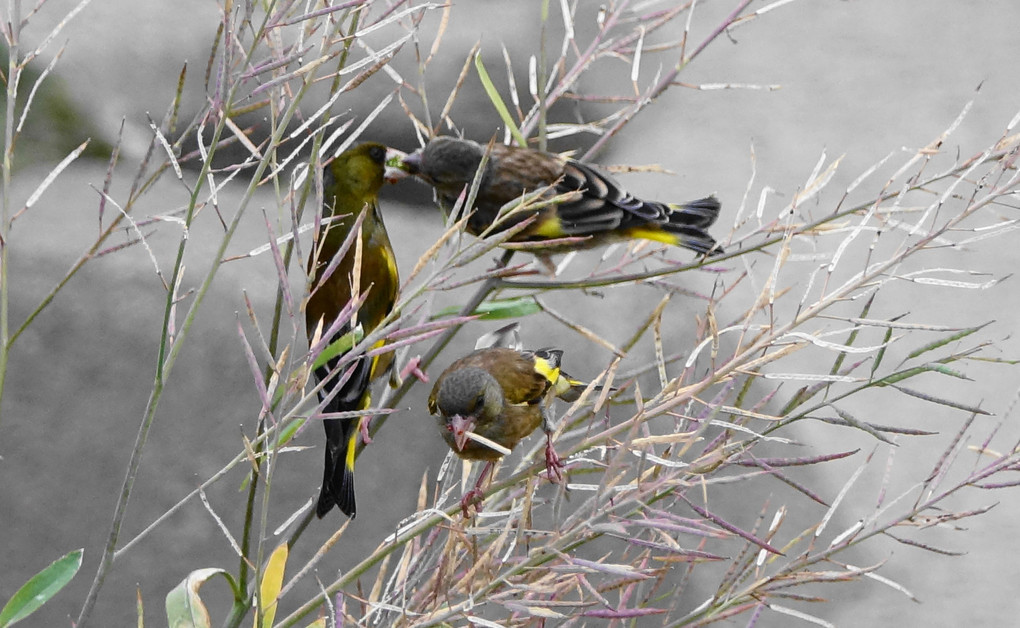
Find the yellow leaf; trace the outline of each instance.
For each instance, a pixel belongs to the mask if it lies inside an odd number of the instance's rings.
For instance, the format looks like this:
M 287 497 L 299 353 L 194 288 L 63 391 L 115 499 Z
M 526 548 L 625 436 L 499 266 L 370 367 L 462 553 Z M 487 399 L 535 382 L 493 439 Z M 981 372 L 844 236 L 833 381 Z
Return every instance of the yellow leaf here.
M 282 588 L 286 563 L 288 556 L 288 545 L 284 543 L 276 548 L 271 555 L 264 569 L 260 590 L 260 601 L 263 614 L 261 624 L 256 616 L 255 628 L 259 626 L 272 626 L 277 608 L 277 599 Z

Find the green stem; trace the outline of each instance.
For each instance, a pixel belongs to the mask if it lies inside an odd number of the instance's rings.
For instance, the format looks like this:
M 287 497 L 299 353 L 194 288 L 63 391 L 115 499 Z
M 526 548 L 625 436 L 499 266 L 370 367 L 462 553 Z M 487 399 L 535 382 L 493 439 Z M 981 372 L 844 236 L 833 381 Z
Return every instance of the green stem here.
M 141 460 L 141 455 L 168 377 L 207 293 L 220 267 L 219 262 L 213 262 L 196 294 L 176 338 L 169 339 L 170 320 L 176 296 L 172 288 L 167 296 L 153 388 L 144 413 L 117 504 L 107 543 L 93 582 L 76 623 L 80 628 L 86 625 L 113 560 L 125 512 Z M 223 103 L 213 134 L 208 158 L 204 160 L 192 193 L 185 219 L 185 229 L 190 230 L 201 191 L 211 168 L 214 155 L 226 123 L 226 107 L 233 101 L 239 85 L 234 84 Z M 215 260 L 223 259 L 227 248 L 249 204 L 269 162 L 264 157 L 257 166 L 236 212 L 215 254 Z M 300 97 L 308 87 L 306 81 L 278 127 L 274 131 L 271 141 L 274 145 L 279 143 L 289 120 L 296 110 Z M 183 269 L 183 258 L 188 242 L 188 238 L 181 238 L 170 286 L 176 286 Z M 250 59 L 255 46 L 255 42 L 246 54 Z
M 11 215 L 10 198 L 15 138 L 14 131 L 14 123 L 17 101 L 17 89 L 22 69 L 18 68 L 20 26 L 21 22 L 20 0 L 14 0 L 10 5 L 10 14 L 6 23 L 8 39 L 8 66 L 6 74 L 6 107 L 4 129 L 5 144 L 3 153 L 2 174 L 3 185 L 0 194 L 0 263 L 0 408 L 1 410 L 9 356 L 9 284 L 8 280 L 10 220 Z

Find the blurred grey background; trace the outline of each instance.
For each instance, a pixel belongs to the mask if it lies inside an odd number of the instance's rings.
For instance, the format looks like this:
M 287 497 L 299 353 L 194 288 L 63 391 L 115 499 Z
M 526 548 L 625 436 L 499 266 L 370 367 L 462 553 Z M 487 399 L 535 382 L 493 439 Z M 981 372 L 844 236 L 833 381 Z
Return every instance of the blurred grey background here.
M 781 90 L 671 90 L 625 129 L 597 159 L 604 164 L 660 164 L 677 174 L 621 177 L 632 190 L 649 197 L 682 201 L 715 191 L 724 203 L 721 229 L 728 229 L 750 178 L 752 145 L 758 163 L 751 203 L 766 185 L 777 190 L 784 205 L 806 180 L 822 153 L 846 156 L 830 188 L 839 190 L 892 151 L 896 165 L 940 134 L 972 98 L 974 109 L 942 150 L 970 155 L 993 143 L 1019 108 L 1020 5 L 1013 0 L 803 0 L 779 9 L 717 41 L 679 78 L 686 83 L 781 84 Z M 77 616 L 104 544 L 130 450 L 152 382 L 164 291 L 143 248 L 134 248 L 90 262 L 18 341 L 11 356 L 0 426 L 0 523 L 9 541 L 0 552 L 0 599 L 5 600 L 31 575 L 72 548 L 85 547 L 85 565 L 72 583 L 27 624 L 62 626 Z M 186 108 L 204 98 L 201 81 L 218 20 L 218 6 L 209 0 L 92 2 L 60 35 L 67 48 L 50 80 L 74 113 L 79 136 L 30 141 L 10 194 L 23 200 L 67 151 L 87 137 L 112 145 L 125 118 L 126 165 L 148 141 L 146 113 L 159 120 L 170 103 L 182 64 L 189 63 Z M 259 403 L 236 331 L 235 312 L 244 312 L 243 290 L 267 321 L 276 278 L 268 256 L 225 265 L 177 365 L 148 442 L 121 539 L 130 538 L 229 460 L 252 429 Z M 887 561 L 881 573 L 913 591 L 920 604 L 874 581 L 820 590 L 837 602 L 805 609 L 840 626 L 1010 625 L 1018 614 L 1015 524 L 1020 502 L 1016 490 L 968 495 L 961 510 L 1002 502 L 987 515 L 964 522 L 967 532 L 937 532 L 924 539 L 967 555 L 938 556 L 891 543 L 872 547 L 872 563 Z M 378 543 L 413 507 L 423 472 L 435 473 L 445 450 L 422 406 L 420 389 L 358 461 L 359 518 L 319 569 L 324 581 Z M 12 326 L 18 325 L 97 233 L 96 207 L 107 164 L 85 158 L 74 164 L 15 226 L 10 243 Z M 215 566 L 236 570 L 236 560 L 207 512 L 196 500 L 119 561 L 101 593 L 93 625 L 134 625 L 136 586 L 140 586 L 148 625 L 163 625 L 163 596 L 193 568 Z M 499 43 L 523 54 L 537 42 L 538 3 L 476 2 L 456 6 L 445 43 L 432 70 L 440 104 L 472 44 L 480 38 L 491 69 L 499 60 Z M 1016 292 L 1011 280 L 978 294 L 946 290 L 942 301 L 917 303 L 905 289 L 903 303 L 881 302 L 881 317 L 909 311 L 925 322 L 963 326 L 996 320 L 990 331 L 1006 358 L 1017 357 Z M 321 475 L 320 429 L 310 425 L 297 442 L 311 448 L 288 458 L 273 481 L 278 508 L 272 528 L 316 493 Z M 386 189 L 387 221 L 402 270 L 408 271 L 440 227 L 401 203 L 410 192 Z M 1017 390 L 1013 371 L 1003 368 L 969 372 L 977 380 L 943 392 L 1005 416 Z M 898 453 L 897 465 L 929 464 L 963 418 L 934 405 L 925 419 L 947 433 Z M 487 139 L 499 122 L 473 80 L 454 117 L 477 139 Z M 1020 260 L 1017 246 L 1001 238 L 968 251 L 966 267 L 1006 276 Z M 412 129 L 396 103 L 363 135 L 409 151 L 416 146 Z M 209 499 L 235 532 L 240 528 L 242 465 L 209 492 Z M 166 175 L 134 215 L 163 214 L 186 204 L 186 189 Z M 206 209 L 195 232 L 192 284 L 213 252 L 216 217 Z M 75 2 L 50 0 L 22 33 L 24 41 L 35 45 Z M 612 294 L 596 301 L 599 315 L 583 321 L 615 342 L 614 319 L 629 303 Z M 250 211 L 230 252 L 241 253 L 266 240 L 260 211 Z M 734 3 L 699 3 L 693 38 L 698 42 Z M 169 269 L 180 231 L 163 223 L 151 243 L 164 270 Z M 364 85 L 365 102 L 340 103 L 360 116 L 393 85 L 381 73 Z M 334 531 L 340 517 L 312 524 L 296 552 L 305 557 Z M 563 337 L 562 328 L 544 324 L 525 328 L 529 345 L 553 344 Z M 832 497 L 847 476 L 820 472 L 811 486 Z M 812 437 L 848 440 L 844 448 L 875 445 L 838 429 L 818 430 Z M 219 199 L 224 213 L 232 213 L 242 190 L 227 190 Z M 131 173 L 123 172 L 114 185 L 113 198 L 123 197 Z M 673 303 L 678 321 L 704 308 Z M 791 619 L 767 614 L 758 625 L 794 625 Z M 712 276 L 694 276 L 692 289 L 710 289 Z M 212 598 L 225 587 L 216 581 L 207 587 Z M 902 411 L 890 403 L 879 417 Z

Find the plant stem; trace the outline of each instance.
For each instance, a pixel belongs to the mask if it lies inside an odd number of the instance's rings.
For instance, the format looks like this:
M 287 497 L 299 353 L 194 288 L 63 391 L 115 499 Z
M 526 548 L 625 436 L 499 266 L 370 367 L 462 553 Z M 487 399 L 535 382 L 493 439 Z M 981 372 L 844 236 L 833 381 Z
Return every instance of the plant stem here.
M 220 267 L 219 262 L 212 265 L 196 293 L 183 323 L 175 339 L 169 335 L 176 297 L 175 287 L 183 270 L 183 260 L 188 241 L 185 236 L 180 243 L 165 307 L 153 389 L 146 407 L 129 463 L 116 508 L 107 543 L 96 574 L 76 623 L 77 627 L 84 627 L 89 619 L 108 571 L 111 567 L 126 509 L 141 460 L 141 454 L 167 379 L 202 304 Z M 233 102 L 238 85 L 234 84 L 222 103 L 212 137 L 209 155 L 204 159 L 192 193 L 185 219 L 185 228 L 190 229 L 203 185 L 212 167 L 212 160 L 226 124 L 228 104 Z M 269 162 L 264 157 L 258 164 L 237 210 L 216 252 L 215 259 L 221 260 Z M 290 117 L 297 108 L 298 97 L 273 135 L 272 141 L 278 144 Z M 254 42 L 246 55 L 250 59 L 255 47 Z
M 6 22 L 8 65 L 6 76 L 6 106 L 4 128 L 5 142 L 2 161 L 2 191 L 0 191 L 0 218 L 0 426 L 2 426 L 2 404 L 9 354 L 9 283 L 8 279 L 10 222 L 11 218 L 10 195 L 15 141 L 14 124 L 17 101 L 17 88 L 22 74 L 17 61 L 20 53 L 19 44 L 21 19 L 20 0 L 14 0 L 10 5 L 10 14 Z

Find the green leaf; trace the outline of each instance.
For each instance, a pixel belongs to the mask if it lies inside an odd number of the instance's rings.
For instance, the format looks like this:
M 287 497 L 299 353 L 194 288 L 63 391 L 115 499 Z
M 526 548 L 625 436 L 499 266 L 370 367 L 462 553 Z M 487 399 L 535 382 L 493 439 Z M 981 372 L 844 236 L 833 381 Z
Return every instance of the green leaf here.
M 893 331 L 892 327 L 888 327 L 882 342 L 882 348 L 878 351 L 875 359 L 872 365 L 871 372 L 871 378 L 874 379 L 877 371 L 884 358 L 887 347 L 891 339 Z
M 491 101 L 504 123 L 510 131 L 518 145 L 522 147 L 527 147 L 527 141 L 514 121 L 509 110 L 506 106 L 483 65 L 480 51 L 475 56 L 475 64 L 476 70 L 486 92 Z
M 875 438 L 883 442 L 891 445 L 898 446 L 895 442 L 879 432 L 873 424 L 864 421 L 860 421 L 849 413 L 833 405 L 829 405 L 839 416 L 845 425 L 861 430 L 869 434 Z
M 829 374 L 834 375 L 838 373 L 846 356 L 846 352 L 840 352 L 837 356 L 831 369 Z M 869 313 L 877 292 L 873 292 L 865 304 L 858 318 L 866 319 Z M 847 340 L 844 344 L 852 347 L 860 331 L 860 327 L 855 327 L 851 332 Z
M 359 342 L 364 338 L 364 332 L 359 325 L 357 328 L 345 334 L 329 344 L 317 357 L 313 363 L 312 368 L 317 369 L 325 365 L 330 359 L 343 354 L 349 351 Z
M 991 415 L 991 413 L 978 407 L 935 396 L 908 388 L 901 386 L 893 386 L 896 390 L 917 398 L 934 403 L 980 415 Z
M 905 361 L 918 357 L 924 353 L 941 347 L 970 335 L 982 329 L 994 321 L 990 321 L 981 325 L 967 329 L 961 331 L 923 346 L 910 353 L 904 360 Z
M 144 628 L 144 605 L 140 586 L 136 586 L 136 599 L 137 627 L 140 628 Z
M 524 296 L 515 298 L 487 301 L 479 305 L 472 314 L 477 315 L 483 320 L 494 320 L 523 317 L 541 312 L 541 307 L 532 296 Z M 459 314 L 463 306 L 458 305 L 445 308 L 434 315 L 434 319 L 442 318 Z
M 306 419 L 295 419 L 287 424 L 279 431 L 276 446 L 282 446 L 288 443 L 293 437 L 297 431 L 304 423 Z
M 794 409 L 803 404 L 813 396 L 813 392 L 809 394 L 809 386 L 803 386 L 793 394 L 787 404 L 783 407 L 779 413 L 779 416 L 786 416 L 792 413 Z
M 926 364 L 896 372 L 874 381 L 872 384 L 878 386 L 888 386 L 896 383 L 916 376 L 922 373 L 934 372 L 969 381 L 973 379 L 964 374 L 938 363 L 928 363 Z
M 922 373 L 931 372 L 932 368 L 928 365 L 923 365 L 896 372 L 877 380 L 873 382 L 874 385 L 884 387 L 913 377 Z
M 932 364 L 932 371 L 967 381 L 973 381 L 973 379 L 961 372 L 940 364 Z
M 0 612 L 0 628 L 5 628 L 27 617 L 58 593 L 76 574 L 82 563 L 83 550 L 79 549 L 71 552 L 58 559 L 28 580 L 10 599 Z
M 211 619 L 207 610 L 198 594 L 200 587 L 211 578 L 217 575 L 221 575 L 229 582 L 233 595 L 237 597 L 235 583 L 230 574 L 221 568 L 206 568 L 193 571 L 179 584 L 167 594 L 165 603 L 169 628 L 211 628 Z

